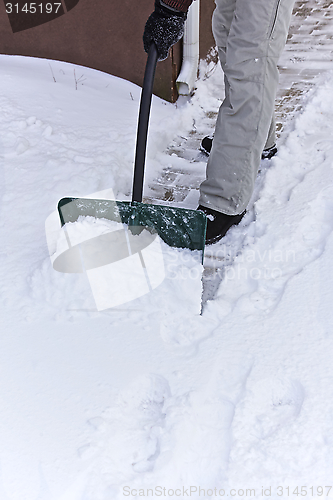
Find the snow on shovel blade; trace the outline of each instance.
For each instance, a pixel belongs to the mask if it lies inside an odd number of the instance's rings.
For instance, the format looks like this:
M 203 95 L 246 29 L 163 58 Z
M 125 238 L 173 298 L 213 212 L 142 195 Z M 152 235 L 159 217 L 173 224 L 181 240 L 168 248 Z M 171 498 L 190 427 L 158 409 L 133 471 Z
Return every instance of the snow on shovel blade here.
M 103 218 L 127 225 L 132 234 L 138 234 L 145 229 L 154 234 L 158 234 L 163 241 L 171 247 L 182 248 L 201 251 L 203 261 L 206 230 L 206 217 L 204 213 L 200 211 L 181 208 L 169 207 L 138 202 L 132 202 L 77 198 L 63 198 L 58 202 L 58 207 L 61 223 L 63 225 L 69 222 L 76 222 L 80 216 L 89 216 L 97 218 Z

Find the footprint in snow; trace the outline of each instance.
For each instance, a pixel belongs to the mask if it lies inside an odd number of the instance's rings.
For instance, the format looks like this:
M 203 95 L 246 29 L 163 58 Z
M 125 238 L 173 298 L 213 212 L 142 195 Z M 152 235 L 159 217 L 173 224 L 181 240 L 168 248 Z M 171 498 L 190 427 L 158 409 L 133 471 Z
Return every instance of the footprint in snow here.
M 157 374 L 150 374 L 139 378 L 118 395 L 113 406 L 104 411 L 102 415 L 89 420 L 88 424 L 96 433 L 95 441 L 81 448 L 78 454 L 85 459 L 93 459 L 94 464 L 92 468 L 91 481 L 99 484 L 98 488 L 106 488 L 111 484 L 117 484 L 122 477 L 126 481 L 135 481 L 138 474 L 152 471 L 160 452 L 160 441 L 161 431 L 164 426 L 165 418 L 164 405 L 170 394 L 169 384 L 165 378 Z M 108 472 L 107 477 L 103 478 L 99 470 L 107 468 Z
M 232 426 L 236 408 L 244 393 L 246 382 L 252 367 L 252 359 L 246 355 L 242 356 L 234 352 L 225 352 L 223 356 L 219 356 L 210 370 L 211 375 L 205 384 L 199 389 L 168 400 L 165 408 L 166 416 L 161 442 L 161 456 L 157 465 L 160 471 L 163 465 L 163 477 L 172 477 L 175 484 L 199 484 L 203 487 L 209 488 L 213 484 L 222 484 L 227 472 L 232 441 Z
M 255 419 L 253 429 L 257 437 L 264 440 L 298 417 L 301 411 L 304 399 L 304 389 L 302 385 L 299 381 L 291 379 L 279 379 L 265 379 L 257 383 L 251 391 L 251 401 L 250 406 L 255 408 Z

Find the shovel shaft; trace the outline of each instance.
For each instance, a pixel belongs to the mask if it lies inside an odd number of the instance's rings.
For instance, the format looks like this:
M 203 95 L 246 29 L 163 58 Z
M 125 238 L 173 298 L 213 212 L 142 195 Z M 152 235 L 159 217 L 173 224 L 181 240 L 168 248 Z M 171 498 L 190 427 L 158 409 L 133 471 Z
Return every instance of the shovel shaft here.
M 148 130 L 149 119 L 151 104 L 154 79 L 158 55 L 156 46 L 153 42 L 149 49 L 145 72 L 141 96 L 137 134 L 136 151 L 134 169 L 134 173 L 132 195 L 132 201 L 142 202 L 143 187 L 146 150 Z

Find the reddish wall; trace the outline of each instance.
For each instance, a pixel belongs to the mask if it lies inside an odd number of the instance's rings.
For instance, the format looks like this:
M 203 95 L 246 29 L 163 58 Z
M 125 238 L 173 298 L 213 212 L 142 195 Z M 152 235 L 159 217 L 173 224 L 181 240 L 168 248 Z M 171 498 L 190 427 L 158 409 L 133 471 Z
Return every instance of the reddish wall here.
M 55 6 L 52 14 L 38 13 L 24 13 L 7 15 L 5 6 L 10 0 L 0 0 L 0 53 L 38 57 L 60 60 L 97 69 L 129 80 L 140 85 L 142 81 L 146 57 L 142 45 L 142 34 L 146 20 L 153 9 L 153 0 L 142 0 L 138 2 L 131 0 L 121 0 L 117 2 L 110 0 L 52 0 L 53 4 L 62 2 L 55 16 Z M 211 15 L 214 5 L 213 0 L 201 0 L 201 41 L 200 45 L 201 57 L 205 57 L 210 47 L 214 44 L 211 33 Z M 170 56 L 167 60 L 158 64 L 154 92 L 170 101 L 172 90 L 172 62 Z M 181 61 L 181 43 L 174 48 L 174 61 L 179 72 Z M 20 0 L 15 0 L 11 3 L 22 7 L 28 2 Z M 43 5 L 42 9 L 50 2 L 40 0 L 34 5 Z M 29 29 L 22 29 L 29 23 L 36 26 Z M 52 17 L 53 21 L 45 22 Z

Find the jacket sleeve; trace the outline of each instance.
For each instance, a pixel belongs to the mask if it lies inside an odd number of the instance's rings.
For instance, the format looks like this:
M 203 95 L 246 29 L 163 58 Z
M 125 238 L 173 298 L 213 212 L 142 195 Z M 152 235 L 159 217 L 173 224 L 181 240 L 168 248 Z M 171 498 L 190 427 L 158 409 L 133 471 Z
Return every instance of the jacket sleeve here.
M 187 12 L 187 11 L 193 0 L 163 0 L 163 3 L 173 8 L 182 12 Z

